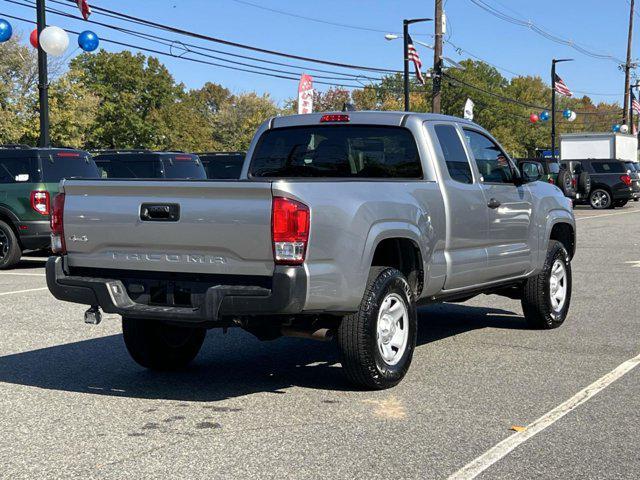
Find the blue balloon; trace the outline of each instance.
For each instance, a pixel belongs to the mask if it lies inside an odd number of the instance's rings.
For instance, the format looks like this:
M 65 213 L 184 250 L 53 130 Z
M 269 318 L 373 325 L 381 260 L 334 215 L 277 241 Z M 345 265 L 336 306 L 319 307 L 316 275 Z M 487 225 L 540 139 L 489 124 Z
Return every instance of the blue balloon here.
M 569 119 L 572 113 L 570 109 L 565 109 L 563 112 L 563 116 L 565 119 Z
M 11 24 L 7 21 L 3 19 L 0 19 L 0 43 L 8 41 L 11 38 L 12 34 L 12 28 Z
M 618 124 L 615 125 L 614 124 L 612 128 L 613 132 L 617 132 L 616 133 L 620 131 L 620 127 L 622 127 Z
M 550 117 L 550 116 L 549 112 L 545 110 L 546 111 L 541 112 L 539 116 L 540 120 L 544 121 L 548 121 Z
M 96 33 L 89 31 L 83 31 L 78 37 L 78 44 L 81 49 L 86 52 L 91 52 L 97 49 L 99 45 L 100 40 Z

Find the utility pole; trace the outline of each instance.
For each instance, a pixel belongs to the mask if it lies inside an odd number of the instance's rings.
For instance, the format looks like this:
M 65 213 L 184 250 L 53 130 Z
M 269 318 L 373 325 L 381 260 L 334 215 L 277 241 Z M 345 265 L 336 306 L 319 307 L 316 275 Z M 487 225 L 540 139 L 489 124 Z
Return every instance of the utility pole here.
M 633 28 L 634 14 L 634 0 L 630 0 L 630 7 L 629 22 L 628 37 L 627 52 L 625 68 L 625 85 L 624 96 L 623 119 L 623 124 L 630 126 L 630 117 L 628 117 L 630 98 L 630 73 L 632 66 L 631 57 Z
M 432 109 L 433 113 L 441 113 L 441 96 L 442 74 L 442 61 L 443 29 L 443 0 L 435 0 L 435 28 L 434 61 L 432 85 L 433 85 L 432 96 Z
M 409 60 L 409 25 L 416 23 L 430 21 L 430 18 L 420 18 L 416 19 L 404 19 L 403 22 L 404 64 L 404 82 L 404 111 L 410 111 L 410 97 Z M 390 39 L 395 37 L 391 36 Z
M 45 148 L 50 147 L 49 122 L 48 87 L 47 55 L 39 44 L 38 51 L 38 79 L 39 101 L 39 109 L 40 129 L 39 146 Z M 37 0 L 37 22 L 38 38 L 45 27 L 46 29 L 46 19 L 45 0 Z
M 552 59 L 551 74 L 551 89 L 552 93 L 551 104 L 551 154 L 553 159 L 556 160 L 556 149 L 555 147 L 556 143 L 555 139 L 556 135 L 556 90 L 555 86 L 556 80 L 556 64 L 562 62 L 572 61 L 574 59 Z

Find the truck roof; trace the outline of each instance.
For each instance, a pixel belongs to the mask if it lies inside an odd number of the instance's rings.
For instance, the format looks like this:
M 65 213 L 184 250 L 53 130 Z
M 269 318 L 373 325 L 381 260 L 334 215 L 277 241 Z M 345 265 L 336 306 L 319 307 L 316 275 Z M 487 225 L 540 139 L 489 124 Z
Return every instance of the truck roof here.
M 312 125 L 318 124 L 324 115 L 346 115 L 350 118 L 348 123 L 353 124 L 386 125 L 402 125 L 410 118 L 416 118 L 425 121 L 435 121 L 439 120 L 444 121 L 462 123 L 479 126 L 473 122 L 462 118 L 446 115 L 427 113 L 407 112 L 401 111 L 329 111 L 325 112 L 316 112 L 309 114 L 293 115 L 274 117 L 269 120 L 269 128 L 278 128 L 291 126 Z

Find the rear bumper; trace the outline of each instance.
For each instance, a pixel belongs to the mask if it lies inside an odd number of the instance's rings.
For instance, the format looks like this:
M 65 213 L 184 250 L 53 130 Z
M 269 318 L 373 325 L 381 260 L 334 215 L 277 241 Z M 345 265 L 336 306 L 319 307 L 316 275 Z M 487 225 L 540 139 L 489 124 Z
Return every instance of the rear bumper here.
M 49 248 L 51 240 L 50 237 L 51 232 L 49 220 L 43 221 L 34 221 L 18 222 L 18 229 L 21 246 L 26 250 L 37 250 Z
M 628 200 L 633 198 L 633 193 L 631 187 L 625 187 L 621 188 L 615 188 L 612 193 L 613 195 L 613 199 L 616 200 Z
M 46 277 L 49 290 L 59 300 L 99 307 L 105 312 L 131 317 L 148 318 L 188 323 L 218 322 L 222 317 L 252 316 L 300 313 L 304 307 L 307 287 L 306 274 L 303 267 L 276 266 L 273 276 L 271 289 L 253 286 L 231 285 L 211 285 L 199 299 L 198 306 L 191 307 L 177 306 L 149 305 L 135 302 L 131 299 L 123 282 L 117 279 L 86 277 L 68 275 L 65 271 L 63 257 L 50 257 L 46 266 Z

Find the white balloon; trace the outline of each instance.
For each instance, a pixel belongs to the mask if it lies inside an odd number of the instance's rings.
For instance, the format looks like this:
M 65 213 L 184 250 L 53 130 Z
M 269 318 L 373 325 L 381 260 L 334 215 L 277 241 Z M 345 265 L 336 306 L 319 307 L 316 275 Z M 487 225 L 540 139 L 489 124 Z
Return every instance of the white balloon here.
M 575 112 L 573 111 L 571 111 L 571 113 L 568 119 L 568 121 L 572 122 L 576 120 L 577 116 Z
M 39 38 L 39 44 L 46 53 L 57 57 L 62 55 L 67 50 L 69 43 L 69 38 L 67 33 L 62 28 L 55 26 L 50 26 L 41 31 Z
M 620 132 L 624 134 L 628 133 L 629 129 L 630 128 L 626 125 L 621 125 L 620 128 Z

